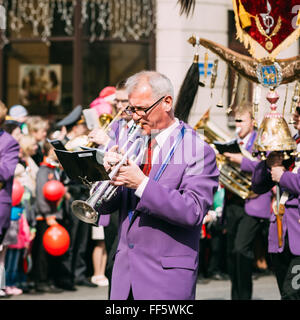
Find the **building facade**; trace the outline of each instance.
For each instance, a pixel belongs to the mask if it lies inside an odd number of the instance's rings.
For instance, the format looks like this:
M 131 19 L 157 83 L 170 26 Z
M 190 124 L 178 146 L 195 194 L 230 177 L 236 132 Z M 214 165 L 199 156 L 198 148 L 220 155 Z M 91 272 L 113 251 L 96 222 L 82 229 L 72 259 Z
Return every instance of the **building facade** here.
M 32 114 L 40 114 L 45 116 L 62 117 L 79 104 L 86 108 L 98 95 L 100 90 L 106 86 L 112 85 L 138 71 L 145 69 L 155 69 L 167 75 L 173 81 L 176 96 L 194 55 L 196 49 L 187 41 L 190 36 L 194 35 L 208 39 L 239 51 L 245 50 L 235 39 L 235 34 L 232 5 L 232 0 L 197 0 L 193 14 L 188 17 L 180 14 L 180 7 L 176 0 L 72 0 L 34 1 L 1 0 L 7 11 L 7 30 L 1 34 L 2 50 L 0 47 L 0 98 L 9 106 L 20 103 L 26 106 Z M 227 66 L 220 58 L 215 88 L 212 93 L 208 86 L 199 89 L 188 121 L 193 127 L 210 106 L 211 120 L 221 125 L 225 131 L 230 131 L 226 107 L 229 103 L 232 89 L 232 73 L 226 80 Z M 243 96 L 243 88 L 247 88 L 247 98 L 252 99 L 252 85 L 240 78 L 237 96 Z M 290 57 L 299 54 L 299 43 L 296 42 L 278 57 Z M 268 111 L 268 104 L 265 98 L 266 90 L 262 89 L 259 119 Z M 286 92 L 286 87 L 281 86 L 278 90 L 281 97 L 278 105 L 281 109 Z M 200 62 L 204 63 L 205 48 L 200 47 L 199 54 Z M 288 89 L 287 102 L 291 101 L 294 86 L 290 85 Z M 217 57 L 208 51 L 208 62 L 212 63 Z M 19 7 L 21 3 L 32 4 L 30 8 Z M 215 107 L 220 100 L 223 100 L 224 108 Z M 45 88 L 42 87 L 44 80 Z

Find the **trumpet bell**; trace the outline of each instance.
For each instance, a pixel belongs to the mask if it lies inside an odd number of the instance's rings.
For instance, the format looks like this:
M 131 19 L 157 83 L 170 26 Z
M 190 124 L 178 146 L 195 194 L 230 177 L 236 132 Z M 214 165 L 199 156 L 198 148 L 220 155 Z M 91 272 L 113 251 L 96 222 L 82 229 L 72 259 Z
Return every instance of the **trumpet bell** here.
M 80 200 L 76 200 L 72 202 L 72 206 L 71 206 L 73 214 L 80 220 L 86 223 L 97 225 L 98 219 L 99 219 L 99 215 L 97 211 L 90 205 L 85 201 Z
M 113 116 L 112 115 L 107 113 L 104 113 L 100 115 L 99 120 L 100 127 L 105 128 L 108 126 L 113 119 Z

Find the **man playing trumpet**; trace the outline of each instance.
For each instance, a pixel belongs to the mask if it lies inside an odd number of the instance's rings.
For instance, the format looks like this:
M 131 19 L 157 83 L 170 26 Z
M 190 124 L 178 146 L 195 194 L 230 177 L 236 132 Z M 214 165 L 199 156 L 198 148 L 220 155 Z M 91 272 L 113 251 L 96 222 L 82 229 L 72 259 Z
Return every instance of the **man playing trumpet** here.
M 116 121 L 110 125 L 109 125 L 107 129 L 99 128 L 94 129 L 88 134 L 89 141 L 98 144 L 100 148 L 104 148 L 108 146 L 110 142 L 114 140 L 119 142 L 119 140 L 127 136 L 127 129 L 130 128 L 133 123 L 132 116 L 127 114 L 125 110 L 128 105 L 128 95 L 125 88 L 125 81 L 120 81 L 116 86 L 114 105 L 116 109 L 117 113 L 116 117 L 117 117 Z
M 198 264 L 198 254 L 202 220 L 212 205 L 214 193 L 218 186 L 218 173 L 214 151 L 197 134 L 191 127 L 175 118 L 173 108 L 173 87 L 169 79 L 160 73 L 152 71 L 143 71 L 127 79 L 126 86 L 129 97 L 129 105 L 127 111 L 132 113 L 133 120 L 141 125 L 143 135 L 148 138 L 147 149 L 141 166 L 130 160 L 121 167 L 110 183 L 119 187 L 114 197 L 110 201 L 102 203 L 98 211 L 101 216 L 120 210 L 119 240 L 112 277 L 111 299 L 195 299 L 195 294 Z M 104 161 L 105 167 L 109 172 L 122 157 L 117 151 L 118 146 L 114 146 L 105 154 Z

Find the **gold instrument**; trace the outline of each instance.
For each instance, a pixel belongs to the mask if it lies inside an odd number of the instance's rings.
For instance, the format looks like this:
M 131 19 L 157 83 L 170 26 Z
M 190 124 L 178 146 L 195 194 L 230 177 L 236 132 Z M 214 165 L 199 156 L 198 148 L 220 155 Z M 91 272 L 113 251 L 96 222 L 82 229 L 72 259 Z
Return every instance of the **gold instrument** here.
M 106 128 L 107 128 L 112 121 L 113 120 L 113 116 L 112 115 L 107 113 L 104 113 L 100 115 L 99 120 L 100 127 L 105 129 Z
M 220 171 L 219 181 L 226 189 L 234 193 L 243 199 L 250 198 L 255 195 L 251 188 L 251 175 L 248 174 L 241 171 L 239 166 L 234 163 L 228 161 L 228 160 L 223 154 L 219 154 L 213 142 L 214 141 L 224 142 L 228 141 L 232 138 L 224 132 L 216 125 L 209 120 L 209 109 L 201 118 L 198 122 L 194 127 L 199 133 L 204 132 L 203 137 L 206 142 L 215 150 L 216 154 L 216 159 L 219 171 Z M 246 150 L 242 150 L 243 155 L 253 160 L 251 156 Z
M 65 148 L 69 151 L 75 151 L 82 150 L 81 146 L 84 147 L 91 147 L 89 148 L 97 147 L 97 144 L 93 142 L 89 141 L 88 135 L 81 135 L 79 136 L 74 138 L 70 140 L 65 144 Z M 117 120 L 118 120 L 123 110 L 120 110 L 116 115 L 114 118 L 111 114 L 104 113 L 100 115 L 99 120 L 100 127 L 102 128 L 104 133 L 106 133 L 111 129 L 111 125 Z

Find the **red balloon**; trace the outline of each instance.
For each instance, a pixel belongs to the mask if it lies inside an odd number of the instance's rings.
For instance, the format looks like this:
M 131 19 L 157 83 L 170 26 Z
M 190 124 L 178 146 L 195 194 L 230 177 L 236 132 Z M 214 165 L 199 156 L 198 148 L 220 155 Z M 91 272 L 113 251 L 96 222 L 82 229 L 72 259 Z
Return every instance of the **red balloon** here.
M 43 194 L 46 199 L 50 201 L 56 201 L 61 199 L 65 193 L 65 188 L 63 184 L 59 181 L 55 180 L 49 180 L 43 187 Z
M 12 189 L 12 206 L 16 206 L 17 205 L 21 202 L 24 192 L 24 188 L 22 184 L 21 184 L 19 180 L 15 179 L 14 178 Z
M 70 243 L 70 237 L 68 232 L 62 225 L 58 224 L 49 227 L 44 234 L 43 239 L 43 245 L 46 251 L 50 254 L 54 256 L 58 256 L 62 255 L 68 250 Z

